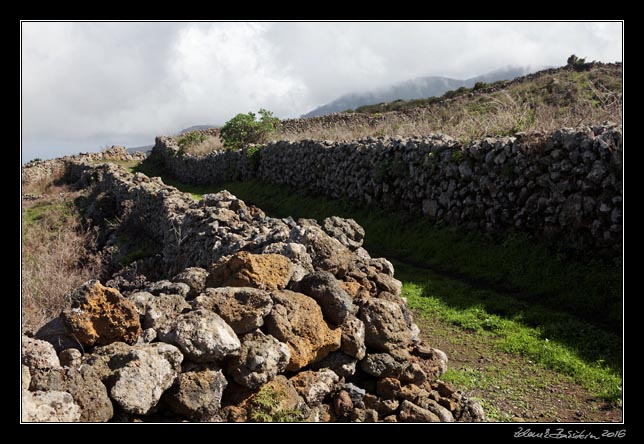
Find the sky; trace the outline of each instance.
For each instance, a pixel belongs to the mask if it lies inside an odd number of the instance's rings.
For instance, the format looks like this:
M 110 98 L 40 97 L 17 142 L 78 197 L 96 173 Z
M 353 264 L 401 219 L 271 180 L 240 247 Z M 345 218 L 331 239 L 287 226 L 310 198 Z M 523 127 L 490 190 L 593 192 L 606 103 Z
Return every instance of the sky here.
M 238 113 L 267 108 L 280 118 L 297 117 L 346 93 L 359 92 L 426 75 L 438 75 L 463 79 L 508 66 L 530 66 L 534 68 L 565 65 L 567 57 L 572 54 L 591 60 L 613 62 L 622 60 L 622 22 L 468 22 L 88 22 L 22 22 L 21 27 L 21 74 L 22 160 L 44 159 L 81 152 L 94 151 L 113 145 L 137 146 L 153 144 L 155 136 L 173 134 L 189 126 L 201 124 L 221 125 Z

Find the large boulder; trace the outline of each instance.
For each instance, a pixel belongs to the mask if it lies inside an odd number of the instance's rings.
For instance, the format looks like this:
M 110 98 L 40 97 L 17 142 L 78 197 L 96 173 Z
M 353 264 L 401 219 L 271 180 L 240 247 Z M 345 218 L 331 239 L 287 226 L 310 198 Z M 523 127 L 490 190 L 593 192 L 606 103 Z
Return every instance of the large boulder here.
M 186 371 L 178 376 L 173 385 L 165 394 L 164 399 L 168 406 L 176 413 L 187 417 L 193 420 L 198 421 L 204 418 L 210 418 L 218 412 L 220 408 L 223 392 L 227 385 L 227 382 L 221 370 L 215 366 L 206 366 Z
M 69 393 L 60 391 L 33 392 L 22 391 L 22 422 L 75 422 L 79 420 L 81 414 L 79 406 L 75 404 L 73 398 Z
M 134 305 L 115 289 L 103 286 L 98 280 L 90 280 L 71 293 L 71 305 L 63 310 L 61 315 L 69 331 L 81 343 L 88 346 L 103 345 L 118 341 L 133 344 L 141 333 L 141 327 L 138 313 Z
M 113 417 L 113 407 L 106 388 L 93 368 L 87 365 L 82 365 L 78 367 L 71 367 L 32 371 L 31 386 L 31 391 L 59 391 L 69 393 L 80 409 L 80 416 L 77 421 L 86 422 L 105 422 Z
M 200 309 L 185 313 L 179 316 L 173 329 L 168 335 L 166 340 L 178 346 L 182 353 L 191 361 L 204 363 L 220 361 L 228 356 L 238 354 L 241 346 L 239 339 L 231 327 L 217 314 L 209 310 Z
M 264 317 L 269 313 L 272 308 L 272 300 L 268 292 L 254 288 L 246 287 L 224 287 L 220 288 L 207 288 L 204 293 L 197 297 L 192 303 L 193 309 L 205 309 L 213 311 L 223 318 L 232 328 L 237 334 L 241 335 L 252 331 L 260 327 L 264 324 Z
M 398 349 L 403 349 L 410 344 L 412 337 L 412 332 L 408 326 L 401 305 L 395 303 L 387 300 L 371 298 L 363 301 L 359 313 L 359 317 L 363 322 L 365 326 L 365 341 L 366 345 L 378 351 L 387 352 L 391 352 Z
M 257 388 L 273 379 L 278 374 L 285 370 L 291 358 L 291 353 L 289 348 L 286 344 L 279 341 L 271 335 L 266 335 L 259 330 L 257 330 L 243 336 L 240 354 L 232 359 L 229 366 L 231 375 L 236 382 L 243 386 L 253 389 Z
M 22 363 L 31 369 L 43 369 L 60 367 L 60 361 L 53 346 L 48 342 L 32 338 L 22 335 Z
M 311 298 L 302 294 L 287 290 L 272 292 L 274 305 L 272 311 L 266 318 L 266 326 L 269 333 L 281 341 L 288 343 L 291 353 L 291 359 L 287 367 L 288 371 L 296 371 L 310 364 L 323 358 L 331 352 L 336 350 L 340 347 L 341 337 L 341 330 L 337 328 L 332 330 L 325 322 L 319 305 Z
M 152 344 L 139 344 L 132 346 L 122 343 L 115 343 L 102 347 L 97 347 L 92 354 L 84 356 L 83 361 L 94 369 L 105 385 L 111 398 L 127 413 L 137 415 L 144 415 L 150 412 L 157 404 L 163 393 L 171 386 L 181 370 L 182 354 L 175 346 L 169 344 L 157 342 Z
M 300 282 L 298 282 L 294 289 L 313 298 L 320 306 L 325 319 L 334 324 L 339 325 L 343 323 L 349 314 L 353 313 L 355 310 L 351 297 L 344 291 L 331 272 L 321 271 L 305 275 Z
M 347 273 L 350 267 L 353 258 L 350 250 L 339 241 L 326 234 L 318 225 L 311 221 L 301 219 L 297 222 L 304 227 L 293 227 L 291 234 L 291 239 L 296 242 L 305 245 L 310 256 L 311 256 L 313 265 L 316 270 L 321 270 L 328 271 L 337 276 L 341 276 Z
M 243 251 L 237 253 L 228 259 L 212 266 L 206 282 L 206 287 L 250 287 L 268 290 L 284 289 L 290 280 L 293 273 L 293 266 L 289 259 L 284 256 L 276 254 L 262 254 L 256 255 Z

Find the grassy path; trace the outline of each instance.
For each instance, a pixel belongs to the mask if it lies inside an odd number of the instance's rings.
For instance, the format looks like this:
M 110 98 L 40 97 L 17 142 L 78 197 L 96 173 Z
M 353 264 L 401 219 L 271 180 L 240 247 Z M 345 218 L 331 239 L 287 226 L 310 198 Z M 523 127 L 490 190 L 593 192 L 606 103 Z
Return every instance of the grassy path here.
M 563 264 L 536 247 L 528 251 L 524 239 L 509 240 L 500 247 L 472 236 L 460 236 L 444 229 L 428 227 L 414 220 L 407 224 L 380 212 L 349 208 L 346 204 L 325 198 L 295 193 L 280 187 L 250 182 L 204 187 L 187 186 L 164 177 L 164 181 L 198 198 L 205 193 L 227 189 L 248 203 L 256 205 L 274 217 L 294 216 L 320 219 L 332 215 L 354 218 L 366 229 L 365 247 L 373 256 L 382 255 L 394 261 L 397 278 L 403 281 L 403 292 L 430 344 L 446 351 L 451 361 L 450 370 L 445 377 L 481 400 L 492 421 L 621 421 L 622 372 L 622 340 L 609 316 L 604 319 L 596 316 L 597 308 L 591 303 L 615 291 L 615 274 L 590 264 Z M 588 311 L 579 310 L 580 294 L 587 294 Z M 598 276 L 584 276 L 598 272 L 603 286 L 593 287 Z M 548 276 L 539 274 L 539 266 L 551 272 Z M 557 265 L 566 273 L 556 272 Z M 587 288 L 593 288 L 594 294 L 588 293 Z M 534 291 L 525 291 L 532 284 Z M 459 259 L 464 266 L 456 266 Z

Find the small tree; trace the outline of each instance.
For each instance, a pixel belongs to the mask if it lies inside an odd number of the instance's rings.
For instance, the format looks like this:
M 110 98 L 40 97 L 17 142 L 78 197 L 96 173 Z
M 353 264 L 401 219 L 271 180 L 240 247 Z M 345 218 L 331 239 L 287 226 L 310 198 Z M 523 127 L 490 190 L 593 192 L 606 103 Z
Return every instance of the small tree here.
M 250 112 L 246 114 L 240 113 L 228 121 L 220 130 L 220 136 L 226 146 L 233 149 L 239 149 L 246 145 L 256 143 L 263 143 L 267 141 L 268 135 L 278 129 L 280 124 L 279 119 L 273 116 L 273 113 L 264 109 L 260 109 L 258 113 L 260 117 L 259 120 L 255 113 Z
M 567 59 L 567 67 L 571 68 L 577 71 L 587 70 L 591 68 L 595 62 L 590 62 L 586 63 L 586 58 L 579 58 L 573 54 Z

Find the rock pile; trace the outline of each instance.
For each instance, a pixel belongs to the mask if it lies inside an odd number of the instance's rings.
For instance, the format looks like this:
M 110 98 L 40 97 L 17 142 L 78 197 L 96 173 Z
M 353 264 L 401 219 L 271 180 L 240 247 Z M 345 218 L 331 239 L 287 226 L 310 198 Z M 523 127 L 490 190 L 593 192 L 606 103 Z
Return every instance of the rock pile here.
M 319 224 L 312 220 L 272 219 L 226 192 L 204 196 L 200 202 L 143 175 L 132 176 L 112 164 L 95 167 L 77 164 L 76 176 L 81 184 L 91 184 L 98 198 L 86 213 L 95 219 L 109 211 L 132 229 L 135 224 L 141 235 L 157 241 L 161 247 L 155 259 L 139 260 L 104 283 L 90 281 L 71 292 L 63 313 L 31 337 L 23 337 L 23 421 L 316 421 L 397 422 L 482 421 L 482 407 L 439 379 L 448 366 L 446 354 L 425 344 L 401 293 L 401 283 L 395 279 L 393 266 L 384 258 L 372 258 L 361 246 L 365 231 L 352 220 L 329 218 Z M 140 276 L 147 260 L 151 272 Z

